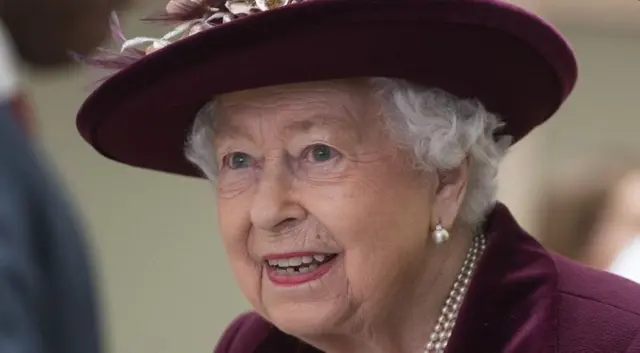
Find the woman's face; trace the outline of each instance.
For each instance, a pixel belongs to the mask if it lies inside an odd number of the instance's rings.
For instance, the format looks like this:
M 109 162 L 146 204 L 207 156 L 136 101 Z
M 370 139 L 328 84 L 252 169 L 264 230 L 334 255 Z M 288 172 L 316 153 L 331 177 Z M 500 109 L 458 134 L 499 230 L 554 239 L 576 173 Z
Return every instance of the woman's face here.
M 362 320 L 385 316 L 393 305 L 389 301 L 418 279 L 427 265 L 432 212 L 436 199 L 434 176 L 412 169 L 409 153 L 399 150 L 386 132 L 377 105 L 370 97 L 369 89 L 364 83 L 343 81 L 288 85 L 234 93 L 220 97 L 216 125 L 215 150 L 219 167 L 217 192 L 220 226 L 229 259 L 243 292 L 257 311 L 285 332 L 300 336 L 307 333 L 336 331 Z

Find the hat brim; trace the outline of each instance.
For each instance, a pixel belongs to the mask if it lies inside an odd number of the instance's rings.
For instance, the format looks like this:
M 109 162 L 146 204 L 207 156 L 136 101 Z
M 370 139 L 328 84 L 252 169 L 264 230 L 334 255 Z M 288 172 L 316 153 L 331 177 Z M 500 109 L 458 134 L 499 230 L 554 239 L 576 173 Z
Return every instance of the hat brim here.
M 98 152 L 111 159 L 134 166 L 177 174 L 201 177 L 201 173 L 185 159 L 183 152 L 187 135 L 198 110 L 216 95 L 242 90 L 289 83 L 357 77 L 385 77 L 406 79 L 419 84 L 439 88 L 463 98 L 477 98 L 492 112 L 499 114 L 507 125 L 501 133 L 511 135 L 515 142 L 553 115 L 572 90 L 577 76 L 577 66 L 572 50 L 556 30 L 539 18 L 515 6 L 488 0 L 392 0 L 314 0 L 256 14 L 215 27 L 180 41 L 147 56 L 109 79 L 86 100 L 77 117 L 77 125 L 81 134 Z

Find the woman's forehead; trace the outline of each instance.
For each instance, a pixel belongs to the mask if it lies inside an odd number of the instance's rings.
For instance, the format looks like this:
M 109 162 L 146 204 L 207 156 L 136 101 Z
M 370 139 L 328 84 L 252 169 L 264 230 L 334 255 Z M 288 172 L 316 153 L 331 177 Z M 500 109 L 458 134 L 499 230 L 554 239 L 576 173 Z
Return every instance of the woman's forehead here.
M 270 125 L 284 132 L 303 132 L 317 127 L 330 128 L 362 128 L 361 120 L 367 120 L 371 123 L 371 108 L 374 104 L 370 93 L 370 89 L 357 81 L 345 80 L 283 85 L 237 92 L 224 95 L 218 98 L 218 106 L 219 110 L 216 115 L 216 130 L 233 130 L 242 129 L 260 122 L 261 126 L 266 122 Z

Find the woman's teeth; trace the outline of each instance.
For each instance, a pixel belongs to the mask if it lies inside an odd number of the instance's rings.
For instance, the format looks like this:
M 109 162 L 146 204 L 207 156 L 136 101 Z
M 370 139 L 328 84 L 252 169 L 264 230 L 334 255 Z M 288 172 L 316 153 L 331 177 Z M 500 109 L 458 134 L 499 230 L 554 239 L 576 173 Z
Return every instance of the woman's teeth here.
M 268 265 L 275 269 L 277 273 L 282 275 L 306 273 L 313 271 L 321 264 L 327 262 L 333 258 L 333 255 L 317 254 L 311 256 L 291 257 L 293 258 L 268 260 Z
M 299 266 L 303 264 L 310 264 L 314 262 L 323 262 L 327 256 L 322 254 L 315 254 L 317 255 L 309 256 L 296 257 L 285 259 L 269 260 L 268 263 L 272 266 L 285 267 Z

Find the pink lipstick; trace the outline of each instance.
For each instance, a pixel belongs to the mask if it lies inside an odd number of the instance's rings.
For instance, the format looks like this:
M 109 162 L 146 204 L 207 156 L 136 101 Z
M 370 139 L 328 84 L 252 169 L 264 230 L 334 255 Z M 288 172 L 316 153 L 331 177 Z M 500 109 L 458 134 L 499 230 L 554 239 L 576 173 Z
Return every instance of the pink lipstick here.
M 268 278 L 276 285 L 291 286 L 297 285 L 318 279 L 327 273 L 333 265 L 337 254 L 316 253 L 306 252 L 297 252 L 295 253 L 278 254 L 270 255 L 265 257 L 265 267 Z

